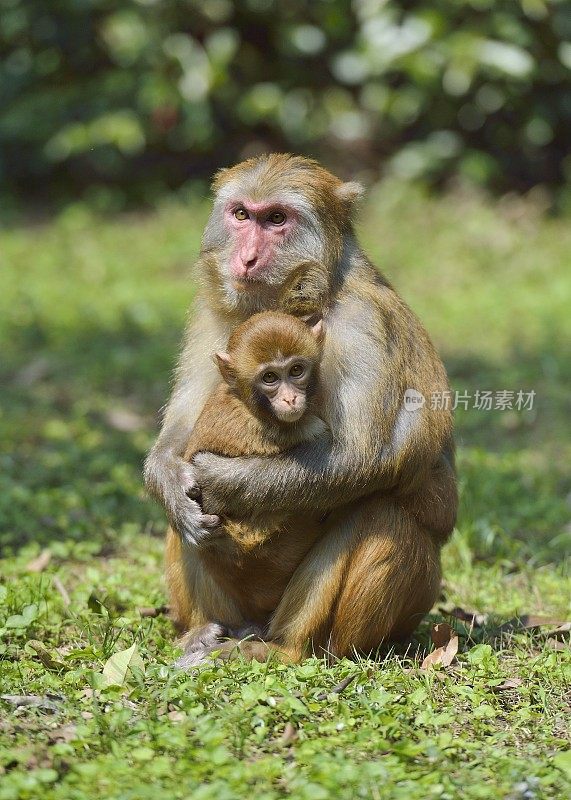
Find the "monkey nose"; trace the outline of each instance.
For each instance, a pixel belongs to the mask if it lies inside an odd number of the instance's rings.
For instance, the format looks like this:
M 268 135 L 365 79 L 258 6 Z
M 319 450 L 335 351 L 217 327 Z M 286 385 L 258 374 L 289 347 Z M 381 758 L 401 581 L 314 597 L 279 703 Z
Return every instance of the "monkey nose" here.
M 245 265 L 246 269 L 250 269 L 254 267 L 257 263 L 258 259 L 257 255 L 253 255 L 251 256 L 243 259 L 244 267 Z

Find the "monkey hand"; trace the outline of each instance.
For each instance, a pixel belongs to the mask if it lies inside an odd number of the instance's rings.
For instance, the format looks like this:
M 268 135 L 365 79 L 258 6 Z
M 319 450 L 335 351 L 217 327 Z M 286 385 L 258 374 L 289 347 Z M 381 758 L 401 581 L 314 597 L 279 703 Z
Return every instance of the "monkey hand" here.
M 204 514 L 200 506 L 196 501 L 186 498 L 185 502 L 178 507 L 176 515 L 171 517 L 171 524 L 179 534 L 186 545 L 193 548 L 202 548 L 211 544 L 220 536 L 219 526 L 221 521 L 217 515 Z
M 183 497 L 178 497 L 175 506 L 175 513 L 171 519 L 171 523 L 179 533 L 184 542 L 191 547 L 202 547 L 210 543 L 217 535 L 216 529 L 220 524 L 220 518 L 216 515 L 204 513 L 200 504 L 201 492 L 197 484 L 195 472 L 193 466 L 182 460 L 181 479 L 182 489 L 184 493 Z
M 176 530 L 187 545 L 193 547 L 204 547 L 219 536 L 220 517 L 213 514 L 205 514 L 197 501 L 201 496 L 192 465 L 177 457 L 166 457 L 163 453 L 161 459 L 157 463 L 149 457 L 145 467 L 145 477 L 147 488 L 164 506 L 171 526 Z

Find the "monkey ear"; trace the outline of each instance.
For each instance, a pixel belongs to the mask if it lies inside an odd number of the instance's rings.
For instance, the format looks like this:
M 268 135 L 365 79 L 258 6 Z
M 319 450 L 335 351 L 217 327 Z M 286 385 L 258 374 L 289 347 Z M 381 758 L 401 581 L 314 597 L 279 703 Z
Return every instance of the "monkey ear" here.
M 214 359 L 217 365 L 223 379 L 230 387 L 236 387 L 236 377 L 232 366 L 230 354 L 222 352 L 216 352 L 214 355 Z
M 337 197 L 341 200 L 347 202 L 351 205 L 355 204 L 364 194 L 364 187 L 359 183 L 355 181 L 352 181 L 343 183 L 337 188 L 336 193 Z
M 310 330 L 312 334 L 320 345 L 323 341 L 325 336 L 325 332 L 322 317 L 310 326 Z

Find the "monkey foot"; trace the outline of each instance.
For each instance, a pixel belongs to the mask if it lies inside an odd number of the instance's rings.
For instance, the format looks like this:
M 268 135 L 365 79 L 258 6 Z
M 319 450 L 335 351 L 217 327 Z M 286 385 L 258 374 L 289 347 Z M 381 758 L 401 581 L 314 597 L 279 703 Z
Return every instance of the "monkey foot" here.
M 183 655 L 174 662 L 173 666 L 182 669 L 187 669 L 205 662 L 209 653 L 216 649 L 216 646 L 221 644 L 230 634 L 229 628 L 221 624 L 212 622 L 206 624 L 185 637 L 185 651 Z
M 212 622 L 205 625 L 188 635 L 184 643 L 186 652 L 174 662 L 173 666 L 180 669 L 188 669 L 206 662 L 213 653 L 220 651 L 223 658 L 228 658 L 230 653 L 239 648 L 243 640 L 253 640 L 261 643 L 264 633 L 263 627 L 256 624 L 247 624 L 235 629 L 230 629 L 222 624 Z

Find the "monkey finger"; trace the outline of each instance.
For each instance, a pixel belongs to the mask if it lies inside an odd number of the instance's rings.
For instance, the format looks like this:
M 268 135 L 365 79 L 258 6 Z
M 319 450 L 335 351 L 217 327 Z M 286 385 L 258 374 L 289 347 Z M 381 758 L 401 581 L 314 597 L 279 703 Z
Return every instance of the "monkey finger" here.
M 221 520 L 219 516 L 215 515 L 211 515 L 207 514 L 208 515 L 202 515 L 200 519 L 200 525 L 205 528 L 216 528 L 221 524 Z

